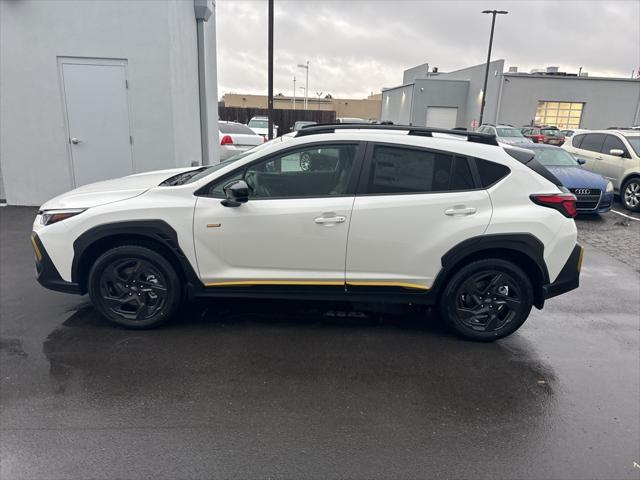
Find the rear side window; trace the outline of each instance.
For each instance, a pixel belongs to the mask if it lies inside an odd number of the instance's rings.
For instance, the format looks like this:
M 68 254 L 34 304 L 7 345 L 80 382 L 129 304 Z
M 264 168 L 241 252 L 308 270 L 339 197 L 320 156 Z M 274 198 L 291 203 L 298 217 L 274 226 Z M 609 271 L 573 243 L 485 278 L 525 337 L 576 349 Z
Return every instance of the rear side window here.
M 469 190 L 475 188 L 474 182 L 469 165 L 468 160 L 463 157 L 455 157 L 454 164 L 452 171 L 449 190 Z
M 581 144 L 583 140 L 586 135 L 582 134 L 580 135 L 574 135 L 572 138 L 571 143 L 573 147 L 577 148 L 581 148 Z
M 251 129 L 244 125 L 239 124 L 227 123 L 219 123 L 219 129 L 221 133 L 228 134 L 243 134 L 256 135 Z
M 493 162 L 481 159 L 476 159 L 476 163 L 481 182 L 483 188 L 487 188 L 496 183 L 510 173 L 509 167 Z
M 592 151 L 600 153 L 605 139 L 606 134 L 599 134 L 586 134 L 581 144 L 580 148 L 584 150 Z
M 449 186 L 452 162 L 452 156 L 440 153 L 427 151 L 383 146 L 375 146 L 373 155 L 369 183 L 367 191 L 372 194 L 419 193 L 442 191 L 446 191 Z

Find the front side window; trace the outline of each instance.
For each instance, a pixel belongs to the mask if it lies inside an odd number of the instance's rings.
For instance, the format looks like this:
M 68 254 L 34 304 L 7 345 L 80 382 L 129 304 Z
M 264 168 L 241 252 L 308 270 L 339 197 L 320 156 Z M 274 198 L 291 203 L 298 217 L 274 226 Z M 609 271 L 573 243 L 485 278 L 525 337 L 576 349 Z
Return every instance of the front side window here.
M 373 155 L 368 190 L 369 194 L 423 193 L 437 191 L 447 191 L 449 183 L 452 159 L 450 155 L 427 151 L 385 146 L 376 146 Z
M 580 145 L 581 149 L 600 153 L 605 139 L 605 134 L 600 134 L 597 133 L 593 134 L 586 134 Z
M 253 163 L 212 184 L 206 193 L 211 196 L 224 197 L 224 187 L 237 180 L 244 180 L 249 187 L 249 198 L 258 199 L 304 197 L 338 196 L 348 194 L 348 188 L 353 170 L 357 148 L 356 144 L 328 145 L 308 147 Z
M 608 155 L 610 155 L 610 151 L 613 149 L 618 149 L 624 152 L 624 156 L 628 157 L 628 153 L 626 148 L 621 140 L 617 137 L 613 135 L 606 135 L 606 137 L 602 148 L 601 153 Z
M 579 134 L 581 135 L 576 135 L 572 137 L 571 143 L 573 147 L 578 148 L 580 148 L 583 140 L 586 135 L 584 134 Z
M 625 136 L 626 139 L 629 143 L 635 152 L 637 156 L 640 156 L 640 136 Z

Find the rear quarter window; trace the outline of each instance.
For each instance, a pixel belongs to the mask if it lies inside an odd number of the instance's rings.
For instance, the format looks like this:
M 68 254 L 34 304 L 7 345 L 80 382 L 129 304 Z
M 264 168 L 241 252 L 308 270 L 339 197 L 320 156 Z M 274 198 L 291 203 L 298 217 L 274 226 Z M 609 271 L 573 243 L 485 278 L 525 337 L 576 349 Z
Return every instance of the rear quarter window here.
M 510 169 L 503 165 L 493 162 L 476 158 L 476 164 L 482 187 L 487 188 L 495 184 L 510 173 Z

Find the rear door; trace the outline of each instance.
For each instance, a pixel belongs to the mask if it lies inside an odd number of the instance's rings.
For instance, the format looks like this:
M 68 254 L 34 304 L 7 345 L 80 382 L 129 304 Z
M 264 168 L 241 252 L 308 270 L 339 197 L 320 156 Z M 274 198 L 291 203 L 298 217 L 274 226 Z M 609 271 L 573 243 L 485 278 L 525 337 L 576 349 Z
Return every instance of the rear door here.
M 423 291 L 430 288 L 441 267 L 441 256 L 452 247 L 470 237 L 481 235 L 486 229 L 490 221 L 492 209 L 488 193 L 477 187 L 471 172 L 470 159 L 445 152 L 382 143 L 369 145 L 352 214 L 347 250 L 346 273 L 347 289 L 354 290 L 399 289 L 403 291 Z
M 606 135 L 601 133 L 590 133 L 585 135 L 580 144 L 580 148 L 576 150 L 577 157 L 586 160 L 585 168 L 591 171 L 598 173 L 603 174 L 602 157 L 601 151 L 603 146 Z

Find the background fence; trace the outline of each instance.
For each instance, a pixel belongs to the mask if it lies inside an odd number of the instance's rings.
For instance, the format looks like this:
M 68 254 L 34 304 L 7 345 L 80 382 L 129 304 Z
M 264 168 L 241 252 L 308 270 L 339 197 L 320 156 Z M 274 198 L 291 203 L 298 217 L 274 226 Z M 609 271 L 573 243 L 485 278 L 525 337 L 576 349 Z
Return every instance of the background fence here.
M 296 121 L 313 121 L 319 123 L 332 123 L 336 121 L 336 111 L 308 110 L 274 109 L 273 114 L 274 124 L 278 126 L 278 136 L 290 132 L 293 126 Z M 219 107 L 219 119 L 225 121 L 230 121 L 247 124 L 253 116 L 267 116 L 267 109 L 257 108 L 229 107 Z

